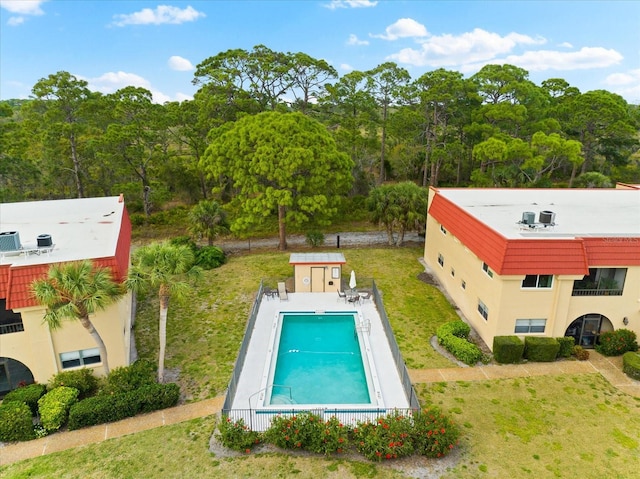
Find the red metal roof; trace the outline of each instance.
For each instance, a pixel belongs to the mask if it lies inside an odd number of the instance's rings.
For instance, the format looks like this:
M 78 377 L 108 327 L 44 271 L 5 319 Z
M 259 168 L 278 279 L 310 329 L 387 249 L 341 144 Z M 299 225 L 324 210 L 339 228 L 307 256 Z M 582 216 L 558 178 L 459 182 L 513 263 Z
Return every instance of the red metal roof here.
M 435 194 L 430 205 L 429 214 L 499 275 L 544 274 L 588 274 L 588 267 L 605 266 L 625 266 L 640 265 L 640 238 L 597 238 L 593 237 L 579 238 L 558 238 L 508 239 L 433 190 Z

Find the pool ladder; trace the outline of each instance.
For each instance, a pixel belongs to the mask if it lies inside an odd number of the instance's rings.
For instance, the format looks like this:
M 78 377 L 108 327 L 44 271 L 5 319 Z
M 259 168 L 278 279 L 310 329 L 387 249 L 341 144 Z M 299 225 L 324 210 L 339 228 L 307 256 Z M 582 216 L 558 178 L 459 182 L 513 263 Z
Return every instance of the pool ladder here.
M 363 318 L 364 319 L 360 319 L 360 320 L 356 327 L 356 331 L 359 332 L 365 332 L 370 335 L 371 328 L 371 324 L 370 320 Z

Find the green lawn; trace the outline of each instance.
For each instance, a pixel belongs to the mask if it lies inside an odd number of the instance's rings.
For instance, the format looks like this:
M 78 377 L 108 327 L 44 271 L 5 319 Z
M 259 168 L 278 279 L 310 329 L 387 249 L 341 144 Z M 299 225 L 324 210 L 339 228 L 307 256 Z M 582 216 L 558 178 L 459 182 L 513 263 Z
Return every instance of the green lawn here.
M 415 385 L 423 404 L 435 403 L 450 413 L 463 430 L 458 463 L 444 472 L 446 478 L 555 478 L 640 478 L 640 400 L 621 393 L 596 374 L 471 382 L 456 382 Z M 284 454 L 255 454 L 234 458 L 219 458 L 208 452 L 208 443 L 215 425 L 214 418 L 210 417 L 147 431 L 93 445 L 44 456 L 0 468 L 1 478 L 66 478 L 215 477 L 381 478 L 404 477 L 399 472 L 384 466 L 341 458 L 295 457 Z M 288 253 L 265 253 L 232 257 L 224 267 L 206 273 L 185 303 L 170 305 L 168 332 L 167 367 L 180 371 L 181 388 L 194 400 L 224 394 L 243 335 L 249 309 L 261 278 L 280 278 L 293 275 Z M 432 350 L 429 340 L 439 325 L 458 316 L 437 290 L 416 279 L 422 268 L 416 259 L 423 253 L 419 248 L 343 250 L 347 261 L 346 274 L 353 268 L 360 278 L 374 278 L 380 289 L 401 350 L 409 368 L 437 368 L 454 366 Z M 157 348 L 157 299 L 149 297 L 142 300 L 136 326 L 136 335 L 140 356 L 155 360 Z

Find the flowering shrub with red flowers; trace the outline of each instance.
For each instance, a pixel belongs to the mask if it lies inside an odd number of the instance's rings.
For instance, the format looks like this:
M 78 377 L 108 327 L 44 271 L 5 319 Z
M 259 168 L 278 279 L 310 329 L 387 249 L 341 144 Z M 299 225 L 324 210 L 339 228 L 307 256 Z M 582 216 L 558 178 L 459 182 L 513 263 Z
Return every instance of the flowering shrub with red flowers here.
M 284 449 L 299 449 L 312 450 L 311 445 L 315 443 L 317 438 L 320 434 L 320 430 L 323 424 L 323 420 L 317 415 L 310 412 L 303 412 L 289 416 L 278 415 L 272 419 L 270 427 L 264 434 L 265 441 Z
M 638 346 L 636 339 L 637 337 L 635 332 L 627 329 L 617 329 L 619 330 L 603 332 L 600 336 L 600 344 L 596 345 L 595 350 L 606 356 L 619 356 L 629 351 L 638 351 Z
M 444 415 L 436 407 L 415 412 L 413 418 L 413 430 L 412 439 L 416 452 L 422 455 L 433 458 L 439 458 L 444 456 L 451 452 L 458 443 L 460 433 L 459 429 L 448 416 Z
M 357 426 L 353 430 L 353 440 L 358 451 L 370 460 L 379 461 L 395 459 L 411 455 L 414 451 L 414 447 L 411 439 L 412 423 L 411 416 L 402 415 L 396 412 L 379 418 L 375 421 L 358 422 Z
M 244 422 L 242 418 L 234 421 L 227 417 L 222 417 L 221 421 L 218 425 L 218 432 L 217 437 L 224 446 L 233 450 L 249 453 L 253 446 L 260 443 L 261 438 L 259 433 L 251 430 Z

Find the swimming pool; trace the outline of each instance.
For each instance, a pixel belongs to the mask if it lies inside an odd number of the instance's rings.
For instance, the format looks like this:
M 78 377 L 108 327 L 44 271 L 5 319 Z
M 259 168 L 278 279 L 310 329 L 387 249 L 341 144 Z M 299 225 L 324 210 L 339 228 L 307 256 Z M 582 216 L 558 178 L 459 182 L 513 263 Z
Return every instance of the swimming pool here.
M 292 405 L 341 406 L 381 406 L 382 399 L 372 358 L 366 322 L 357 312 L 285 312 L 276 315 L 270 340 L 270 354 L 265 365 L 262 389 L 265 393 L 263 407 Z

